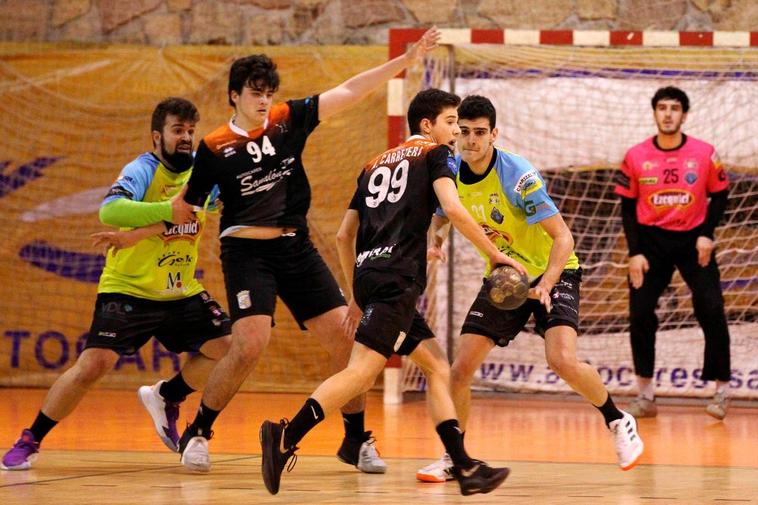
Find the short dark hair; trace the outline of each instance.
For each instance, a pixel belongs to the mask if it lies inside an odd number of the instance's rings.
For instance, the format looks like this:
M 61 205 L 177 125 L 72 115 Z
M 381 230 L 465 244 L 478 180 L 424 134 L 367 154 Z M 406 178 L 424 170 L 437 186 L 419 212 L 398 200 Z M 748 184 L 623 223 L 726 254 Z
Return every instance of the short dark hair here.
M 652 108 L 655 110 L 659 101 L 666 99 L 679 101 L 682 107 L 682 112 L 687 113 L 689 109 L 689 99 L 685 92 L 679 88 L 672 86 L 666 86 L 668 87 L 659 88 L 654 95 L 651 101 Z
M 439 114 L 446 108 L 451 107 L 458 107 L 461 98 L 454 94 L 434 88 L 430 88 L 417 93 L 409 105 L 407 113 L 408 124 L 411 135 L 420 134 L 420 122 L 424 119 L 428 119 L 434 122 Z
M 168 115 L 175 115 L 182 121 L 198 122 L 200 118 L 199 112 L 193 103 L 183 98 L 175 97 L 168 97 L 157 104 L 153 112 L 151 120 L 151 131 L 157 131 L 162 133 Z
M 489 120 L 489 125 L 491 130 L 495 128 L 496 124 L 496 111 L 494 106 L 488 98 L 478 95 L 470 95 L 463 100 L 458 108 L 459 119 L 463 119 L 472 120 L 485 117 Z
M 276 65 L 266 54 L 257 54 L 241 58 L 234 61 L 230 69 L 228 87 L 228 97 L 230 105 L 234 107 L 235 105 L 231 98 L 231 92 L 234 91 L 241 95 L 243 86 L 248 86 L 254 89 L 268 88 L 274 92 L 278 91 L 280 80 Z

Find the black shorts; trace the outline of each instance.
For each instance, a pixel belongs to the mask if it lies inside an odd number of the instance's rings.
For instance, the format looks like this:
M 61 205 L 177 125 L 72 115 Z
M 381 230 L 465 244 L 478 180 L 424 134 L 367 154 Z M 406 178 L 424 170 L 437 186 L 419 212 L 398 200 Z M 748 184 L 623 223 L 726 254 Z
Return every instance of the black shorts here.
M 346 304 L 344 297 L 333 275 L 306 233 L 298 231 L 294 234 L 267 240 L 227 237 L 221 239 L 221 256 L 230 313 L 232 321 L 252 315 L 267 315 L 273 317 L 278 294 L 303 330 L 304 322 Z
M 416 308 L 417 301 L 424 288 L 410 278 L 391 273 L 369 271 L 356 278 L 354 285 L 354 294 L 356 302 L 363 311 L 363 315 L 356 332 L 355 340 L 388 358 L 394 353 L 401 355 L 410 355 L 423 339 L 433 338 L 434 334 Z
M 121 355 L 130 355 L 135 353 L 153 336 L 162 343 L 167 350 L 177 353 L 186 352 L 197 352 L 207 341 L 231 334 L 231 322 L 228 316 L 219 305 L 207 292 L 203 292 L 185 299 L 169 301 L 148 300 L 118 293 L 101 293 L 97 296 L 92 324 L 85 348 L 104 348 L 113 350 Z
M 511 310 L 501 310 L 490 304 L 483 286 L 472 305 L 467 315 L 460 334 L 477 334 L 491 338 L 497 345 L 503 347 L 508 345 L 525 326 L 533 313 L 535 318 L 535 331 L 543 337 L 548 329 L 559 326 L 569 326 L 578 332 L 581 276 L 581 269 L 575 270 L 564 270 L 550 294 L 552 308 L 550 312 L 537 300 L 529 299 L 519 308 Z M 536 285 L 540 279 L 536 279 L 532 285 Z

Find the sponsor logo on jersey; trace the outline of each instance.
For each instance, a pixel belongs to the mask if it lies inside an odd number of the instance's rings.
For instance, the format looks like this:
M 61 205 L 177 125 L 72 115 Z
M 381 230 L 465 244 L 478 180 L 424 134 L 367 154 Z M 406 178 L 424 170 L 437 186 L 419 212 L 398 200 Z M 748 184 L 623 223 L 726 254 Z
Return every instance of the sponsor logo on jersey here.
M 191 237 L 195 237 L 201 233 L 201 227 L 200 222 L 196 220 L 185 224 L 173 225 L 163 233 L 163 237 L 166 239 L 178 238 L 190 236 Z
M 549 203 L 542 201 L 535 202 L 532 200 L 526 200 L 525 203 L 524 208 L 526 216 L 530 217 L 538 213 L 538 212 L 549 208 Z
M 622 170 L 617 170 L 614 175 L 614 180 L 617 185 L 622 187 L 626 189 L 630 189 L 630 179 Z
M 166 290 L 171 291 L 171 290 L 180 289 L 183 287 L 183 283 L 182 279 L 181 272 L 168 272 L 167 277 Z
M 514 187 L 514 191 L 522 195 L 523 197 L 535 191 L 539 190 L 542 186 L 541 180 L 536 172 L 531 171 L 521 176 Z
M 222 152 L 224 157 L 227 158 L 236 154 L 236 150 L 233 146 L 229 146 L 225 148 L 224 148 Z
M 508 244 L 512 244 L 513 240 L 511 236 L 507 233 L 503 231 L 496 230 L 486 224 L 481 224 L 482 228 L 484 232 L 487 236 L 491 242 L 496 243 L 497 239 L 499 238 L 503 240 Z
M 367 251 L 363 251 L 358 254 L 356 260 L 356 266 L 359 267 L 366 261 L 372 261 L 378 259 L 386 259 L 391 257 L 394 248 L 396 244 L 392 244 L 391 246 L 379 247 Z
M 687 172 L 685 175 L 685 180 L 688 184 L 692 185 L 696 182 L 698 178 L 696 173 L 692 172 Z
M 656 185 L 658 182 L 658 177 L 654 176 L 649 176 L 651 177 L 642 177 L 638 179 L 639 184 L 642 185 Z
M 254 180 L 251 174 L 240 179 L 241 188 L 240 189 L 242 196 L 248 196 L 256 193 L 268 191 L 278 184 L 283 179 L 292 173 L 292 168 L 284 170 L 273 170 L 259 179 Z
M 159 256 L 157 263 L 157 267 L 164 267 L 175 266 L 182 267 L 190 265 L 195 261 L 193 255 L 182 253 L 175 251 L 169 251 Z
M 500 200 L 499 195 L 498 193 L 493 193 L 489 195 L 489 204 L 494 205 L 498 205 L 500 204 Z
M 649 203 L 658 210 L 675 207 L 684 208 L 692 204 L 694 200 L 694 196 L 691 192 L 677 189 L 669 189 L 656 192 L 650 195 L 648 198 Z
M 643 171 L 649 171 L 657 167 L 657 163 L 653 161 L 646 161 L 642 163 L 642 167 Z

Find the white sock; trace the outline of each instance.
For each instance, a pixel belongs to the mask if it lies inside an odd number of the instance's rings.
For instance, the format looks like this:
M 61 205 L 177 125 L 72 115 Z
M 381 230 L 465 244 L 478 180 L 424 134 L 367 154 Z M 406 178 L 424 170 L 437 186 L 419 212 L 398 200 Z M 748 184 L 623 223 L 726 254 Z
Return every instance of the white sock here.
M 646 378 L 637 376 L 637 380 L 639 392 L 639 395 L 646 399 L 650 401 L 654 401 L 655 397 L 654 386 L 652 378 Z
M 716 381 L 716 392 L 717 394 L 722 393 L 728 396 L 729 390 L 729 382 Z

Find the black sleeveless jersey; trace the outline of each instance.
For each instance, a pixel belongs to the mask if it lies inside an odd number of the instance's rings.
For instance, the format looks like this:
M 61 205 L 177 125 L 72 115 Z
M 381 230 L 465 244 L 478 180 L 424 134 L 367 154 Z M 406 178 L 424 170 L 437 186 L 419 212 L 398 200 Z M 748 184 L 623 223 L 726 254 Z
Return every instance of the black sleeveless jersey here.
M 455 162 L 448 147 L 434 143 L 420 136 L 413 136 L 404 143 L 385 152 L 368 163 L 358 178 L 358 187 L 349 206 L 359 212 L 360 222 L 356 243 L 355 277 L 368 270 L 389 271 L 414 278 L 422 285 L 426 285 L 426 267 L 427 233 L 432 215 L 439 205 L 432 183 L 440 177 L 454 178 L 452 171 Z
M 202 206 L 214 185 L 218 184 L 223 207 L 220 226 L 221 232 L 235 226 L 255 226 L 292 227 L 307 231 L 306 215 L 311 201 L 310 187 L 301 159 L 307 138 L 318 124 L 318 95 L 275 105 L 270 110 L 267 120 L 261 128 L 247 132 L 229 123 L 206 135 L 199 144 L 185 199 L 189 204 Z

